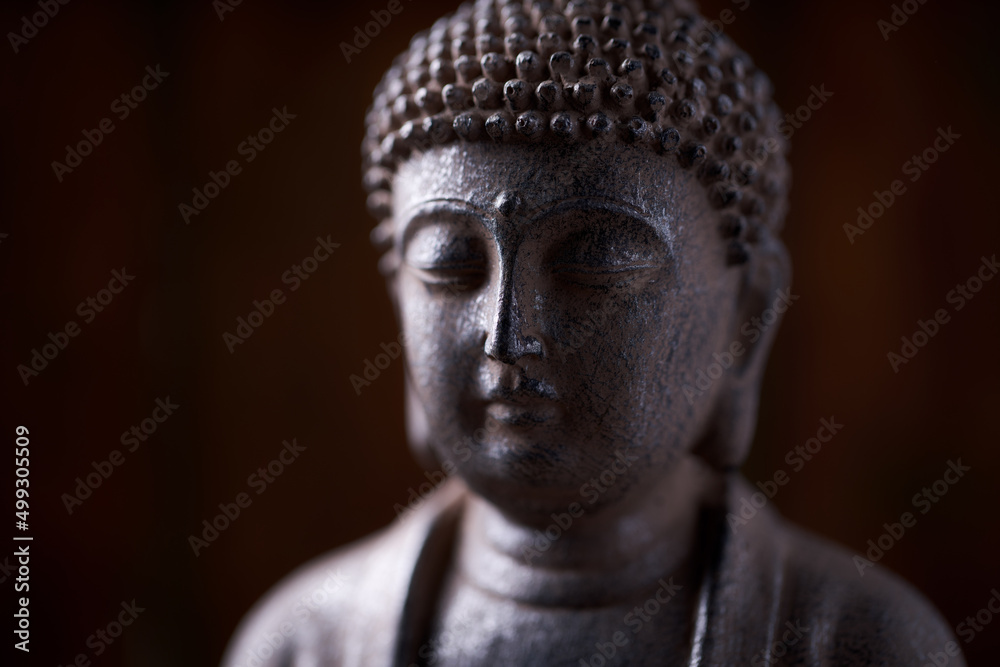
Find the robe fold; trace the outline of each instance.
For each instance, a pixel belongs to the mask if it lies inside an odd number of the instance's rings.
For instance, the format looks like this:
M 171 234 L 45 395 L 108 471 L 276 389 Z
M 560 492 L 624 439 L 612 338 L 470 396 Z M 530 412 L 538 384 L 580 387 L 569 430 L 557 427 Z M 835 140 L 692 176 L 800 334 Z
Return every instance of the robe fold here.
M 707 527 L 715 541 L 694 615 L 690 667 L 745 665 L 902 665 L 918 667 L 932 663 L 929 654 L 947 656 L 949 667 L 965 667 L 961 656 L 950 655 L 958 644 L 937 612 L 918 592 L 879 565 L 859 565 L 854 554 L 786 523 L 771 507 L 765 505 L 752 518 L 739 521 L 741 501 L 756 492 L 736 473 L 727 480 L 725 507 L 710 514 L 717 518 Z M 374 535 L 325 555 L 294 572 L 263 598 L 243 621 L 222 663 L 226 667 L 406 667 L 418 665 L 417 654 L 433 616 L 461 514 L 469 492 L 460 480 L 448 480 L 419 507 Z M 633 655 L 631 664 L 646 664 Z

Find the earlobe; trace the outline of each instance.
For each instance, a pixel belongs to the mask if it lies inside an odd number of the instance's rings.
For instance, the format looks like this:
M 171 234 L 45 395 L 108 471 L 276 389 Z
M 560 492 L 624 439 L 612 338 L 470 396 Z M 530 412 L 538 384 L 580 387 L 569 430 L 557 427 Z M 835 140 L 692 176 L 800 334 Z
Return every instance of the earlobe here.
M 692 452 L 718 470 L 733 471 L 741 466 L 749 450 L 756 426 L 760 386 L 771 346 L 775 338 L 782 315 L 792 301 L 798 298 L 790 293 L 791 265 L 786 248 L 780 241 L 768 235 L 760 240 L 746 264 L 732 269 L 744 272 L 738 303 L 737 330 L 733 332 L 732 340 L 741 341 L 747 351 L 737 359 L 732 372 L 728 374 L 716 397 L 716 401 L 702 437 Z M 774 308 L 776 303 L 785 304 L 783 309 Z
M 748 262 L 741 268 L 744 272 L 740 293 L 738 300 L 738 329 L 733 332 L 733 340 L 740 340 L 748 351 L 739 360 L 736 367 L 736 378 L 739 383 L 758 381 L 763 372 L 770 349 L 777 334 L 781 319 L 791 303 L 798 298 L 790 293 L 791 267 L 789 255 L 783 243 L 767 234 L 755 247 Z

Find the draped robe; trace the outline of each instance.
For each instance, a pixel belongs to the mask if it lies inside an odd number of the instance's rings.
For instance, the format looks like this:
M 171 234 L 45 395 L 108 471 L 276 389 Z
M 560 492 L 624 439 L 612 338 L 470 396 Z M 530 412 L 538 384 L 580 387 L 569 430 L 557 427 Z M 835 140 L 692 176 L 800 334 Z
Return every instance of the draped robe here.
M 879 565 L 859 567 L 852 553 L 787 524 L 770 506 L 763 506 L 753 518 L 735 528 L 723 519 L 713 525 L 717 545 L 698 599 L 690 665 L 934 665 L 928 654 L 947 657 L 949 667 L 965 667 L 961 655 L 951 656 L 958 644 L 934 608 L 916 591 Z M 460 516 L 470 491 L 454 478 L 445 483 L 418 508 L 381 531 L 307 564 L 276 586 L 244 619 L 222 663 L 226 667 L 407 667 L 418 664 L 417 654 L 432 618 Z M 735 473 L 727 479 L 724 513 L 739 516 L 741 500 L 756 491 Z

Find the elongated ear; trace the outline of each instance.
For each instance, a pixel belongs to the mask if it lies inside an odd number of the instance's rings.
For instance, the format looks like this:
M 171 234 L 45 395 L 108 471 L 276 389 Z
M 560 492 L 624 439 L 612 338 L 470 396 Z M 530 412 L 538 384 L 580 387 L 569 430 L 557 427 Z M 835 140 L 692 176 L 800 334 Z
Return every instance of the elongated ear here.
M 797 297 L 790 292 L 791 264 L 787 250 L 781 240 L 763 230 L 758 243 L 751 250 L 747 262 L 731 269 L 743 272 L 737 307 L 738 317 L 730 340 L 741 342 L 747 350 L 736 361 L 732 370 L 724 376 L 705 432 L 693 452 L 716 468 L 726 470 L 739 469 L 748 453 L 756 426 L 760 387 L 771 347 L 775 339 L 783 314 Z

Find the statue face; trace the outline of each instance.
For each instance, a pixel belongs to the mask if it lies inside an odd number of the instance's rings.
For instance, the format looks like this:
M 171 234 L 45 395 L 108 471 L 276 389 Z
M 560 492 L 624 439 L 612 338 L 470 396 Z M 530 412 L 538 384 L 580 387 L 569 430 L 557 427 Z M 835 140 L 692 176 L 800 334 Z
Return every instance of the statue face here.
M 453 463 L 472 489 L 512 512 L 564 510 L 568 503 L 597 498 L 593 506 L 609 504 L 656 487 L 704 433 L 716 398 L 729 380 L 724 376 L 693 401 L 681 391 L 738 338 L 740 269 L 726 266 L 726 244 L 719 232 L 720 217 L 694 176 L 646 149 L 619 145 L 540 145 L 468 144 L 438 148 L 410 159 L 398 170 L 393 189 L 395 244 L 402 260 L 391 286 L 406 341 L 408 431 L 414 446 L 430 448 L 447 468 Z M 604 474 L 602 492 L 583 485 Z

